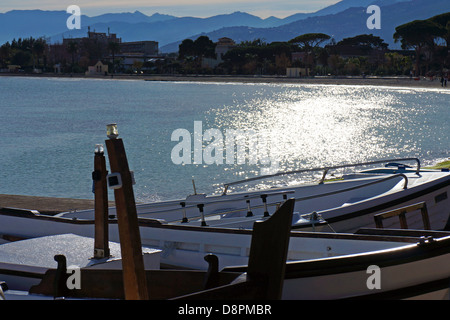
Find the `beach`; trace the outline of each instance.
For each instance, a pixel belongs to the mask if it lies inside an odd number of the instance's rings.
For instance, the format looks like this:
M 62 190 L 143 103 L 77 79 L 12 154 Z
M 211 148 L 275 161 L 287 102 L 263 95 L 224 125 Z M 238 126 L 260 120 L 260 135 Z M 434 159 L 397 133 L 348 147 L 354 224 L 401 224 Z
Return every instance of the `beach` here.
M 63 212 L 85 210 L 94 208 L 94 200 L 86 199 L 74 199 L 51 197 L 28 196 L 22 195 L 16 195 L 0 194 L 0 208 L 16 208 L 28 210 L 35 210 L 42 214 L 52 215 Z M 114 201 L 110 201 L 109 203 L 110 207 L 115 205 Z
M 445 87 L 442 86 L 438 78 L 434 78 L 424 77 L 414 78 L 403 76 L 394 77 L 352 76 L 323 76 L 294 78 L 283 76 L 252 76 L 238 75 L 234 76 L 222 75 L 124 75 L 90 76 L 74 74 L 75 75 L 65 74 L 21 74 L 5 73 L 0 75 L 1 76 L 25 77 L 78 78 L 82 79 L 129 80 L 156 81 L 181 82 L 179 81 L 230 83 L 255 83 L 259 84 L 263 83 L 310 84 L 361 86 L 379 86 L 398 87 L 421 88 L 428 88 L 445 89 L 450 88 L 450 83 Z
M 332 85 L 385 86 L 397 87 L 395 86 L 406 87 L 443 88 L 442 87 L 438 79 L 421 78 L 420 80 L 415 80 L 414 78 L 404 77 L 341 77 L 325 76 L 306 78 L 298 78 L 262 76 L 205 76 L 201 75 L 197 76 L 162 76 L 157 75 L 153 76 L 143 76 L 144 80 L 151 81 L 198 81 L 221 82 L 255 83 L 277 83 L 300 84 L 319 84 Z

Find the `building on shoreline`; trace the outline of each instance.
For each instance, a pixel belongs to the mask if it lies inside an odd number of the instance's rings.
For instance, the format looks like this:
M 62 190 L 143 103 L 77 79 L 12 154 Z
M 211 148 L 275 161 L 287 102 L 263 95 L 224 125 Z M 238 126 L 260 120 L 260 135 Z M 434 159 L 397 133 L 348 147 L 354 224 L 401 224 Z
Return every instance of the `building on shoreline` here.
M 151 60 L 159 58 L 159 46 L 158 42 L 154 41 L 137 41 L 133 42 L 123 42 L 119 44 L 120 49 L 118 54 L 115 55 L 114 60 L 119 59 L 121 68 L 126 70 L 136 68 L 137 65 L 142 65 Z M 113 58 L 111 54 L 108 56 L 108 60 L 112 62 Z
M 100 61 L 98 61 L 95 65 L 91 66 L 88 67 L 88 71 L 86 71 L 85 75 L 107 75 L 108 73 L 108 69 L 109 69 L 107 64 L 104 64 Z
M 215 50 L 215 58 L 207 58 L 203 57 L 202 60 L 202 67 L 205 68 L 207 67 L 212 68 L 217 67 L 220 63 L 224 62 L 223 58 L 226 53 L 230 50 L 236 47 L 236 45 L 235 41 L 230 38 L 225 37 L 218 39 L 218 42 L 216 43 Z
M 80 48 L 88 42 L 95 43 L 106 46 L 109 42 L 114 42 L 121 43 L 121 38 L 117 38 L 117 34 L 109 32 L 109 27 L 108 29 L 108 33 L 95 32 L 91 32 L 89 26 L 88 29 L 88 35 L 87 37 L 75 38 L 64 38 L 63 41 L 63 45 L 67 46 L 72 43 L 76 43 Z
M 69 66 L 72 70 L 76 64 L 75 70 L 79 72 L 84 72 L 87 70 L 86 74 L 92 74 L 97 72 L 95 68 L 99 61 L 104 65 L 109 64 L 114 66 L 113 70 L 116 69 L 125 70 L 132 69 L 135 64 L 143 64 L 148 61 L 159 57 L 159 44 L 155 41 L 144 41 L 124 42 L 118 37 L 116 33 L 111 33 L 109 29 L 107 33 L 92 31 L 88 26 L 88 32 L 86 37 L 72 38 L 64 38 L 62 43 L 54 44 L 50 45 L 49 52 L 54 65 Z M 117 44 L 116 46 L 110 44 Z
M 137 41 L 133 42 L 124 42 L 120 43 L 120 52 L 123 54 L 140 54 L 150 56 L 157 56 L 159 52 L 158 46 L 158 42 L 154 41 Z

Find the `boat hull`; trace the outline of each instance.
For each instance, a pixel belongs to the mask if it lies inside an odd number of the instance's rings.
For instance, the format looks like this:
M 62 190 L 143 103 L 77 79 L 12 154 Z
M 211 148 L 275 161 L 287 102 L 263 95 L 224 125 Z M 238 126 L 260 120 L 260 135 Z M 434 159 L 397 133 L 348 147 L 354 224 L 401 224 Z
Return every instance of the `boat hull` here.
M 232 265 L 247 265 L 251 240 L 252 230 L 190 226 L 185 226 L 162 224 L 154 220 L 140 219 L 140 233 L 142 245 L 148 247 L 162 250 L 161 255 L 161 263 L 168 265 L 194 269 L 205 269 L 209 266 L 202 258 L 207 254 L 216 254 L 219 259 L 219 267 L 223 268 Z M 332 233 L 304 232 L 292 231 L 289 245 L 288 260 L 298 260 L 322 258 L 352 254 L 401 246 L 406 242 L 417 240 L 403 237 L 399 239 L 388 237 L 369 237 L 364 235 Z M 65 234 L 69 233 L 94 238 L 94 221 L 82 220 L 74 220 L 65 218 L 36 215 L 24 216 L 2 213 L 0 217 L 0 234 L 18 238 L 33 238 L 51 235 Z M 117 221 L 115 220 L 109 222 L 109 241 L 120 242 Z
M 429 238 L 420 240 L 415 244 L 406 245 L 402 247 L 337 257 L 287 262 L 282 299 L 287 300 L 318 300 L 361 299 L 370 300 L 381 299 L 388 300 L 411 299 L 448 300 L 450 284 L 450 235 L 439 239 Z M 233 267 L 224 269 L 228 271 L 245 271 L 245 267 Z
M 337 232 L 353 232 L 360 228 L 369 227 L 375 227 L 374 216 L 380 213 L 424 202 L 427 208 L 430 225 L 430 229 L 435 230 L 449 230 L 450 204 L 450 197 L 448 196 L 450 191 L 450 180 L 447 179 L 439 183 L 415 189 L 408 189 L 401 192 L 373 199 L 354 205 L 348 209 L 344 207 L 322 212 L 322 216 L 333 229 Z M 408 224 L 408 228 L 413 229 L 423 229 L 424 225 L 420 211 L 407 216 Z M 398 219 L 392 219 L 385 224 L 385 228 L 400 228 L 401 226 Z
M 386 230 L 374 230 L 382 234 L 371 234 L 363 232 L 359 234 L 303 232 L 292 231 L 289 244 L 283 294 L 283 299 L 332 299 L 384 297 L 389 298 L 435 298 L 447 296 L 447 288 L 441 284 L 450 279 L 450 269 L 445 266 L 450 265 L 450 235 L 445 232 L 399 230 L 387 235 L 382 235 Z M 237 265 L 247 265 L 251 242 L 252 231 L 222 228 L 165 225 L 153 220 L 140 219 L 140 228 L 142 245 L 162 250 L 160 256 L 160 260 L 163 266 L 172 266 L 191 269 L 205 270 L 209 267 L 203 257 L 209 253 L 218 256 L 219 269 L 225 270 Z M 58 234 L 70 231 L 79 235 L 93 237 L 93 221 L 80 221 L 55 217 L 17 217 L 0 214 L 0 234 L 5 231 L 4 225 L 11 231 L 14 225 L 17 227 L 14 236 L 31 237 L 40 236 L 42 232 Z M 381 290 L 369 290 L 366 284 L 369 278 L 368 267 L 377 265 L 381 270 Z M 118 229 L 116 223 L 110 223 L 110 241 L 118 240 Z M 436 241 L 427 241 L 421 245 L 419 235 L 431 235 L 436 237 Z M 409 294 L 405 288 L 415 288 L 414 295 Z M 232 271 L 243 271 L 236 269 Z
M 450 266 L 450 237 L 442 239 L 431 241 L 396 249 L 317 261 L 308 261 L 288 264 L 284 284 L 283 299 L 314 299 L 318 300 L 337 299 L 449 299 L 450 269 L 445 266 Z M 377 275 L 379 283 L 375 284 Z
M 423 171 L 418 176 L 414 171 L 398 175 L 372 175 L 329 183 L 283 188 L 276 188 L 262 192 L 251 192 L 218 196 L 193 195 L 184 200 L 179 200 L 137 205 L 138 217 L 157 219 L 169 224 L 190 225 L 199 225 L 203 223 L 213 227 L 251 229 L 255 219 L 272 214 L 286 198 L 296 198 L 292 228 L 304 231 L 347 232 L 354 232 L 360 228 L 375 227 L 374 216 L 379 213 L 422 202 L 426 204 L 432 230 L 450 230 L 450 173 L 444 172 Z M 424 229 L 420 213 L 416 212 L 408 216 L 408 227 L 412 229 Z M 85 219 L 93 219 L 93 210 L 81 211 L 61 214 L 62 217 Z M 399 220 L 391 219 L 386 223 L 385 228 L 400 228 Z M 198 204 L 204 204 L 204 218 L 199 215 Z M 322 220 L 308 220 L 312 213 L 317 213 Z M 260 195 L 267 195 L 266 206 Z M 115 215 L 115 209 L 110 207 L 110 215 Z M 188 222 L 181 222 L 184 216 Z

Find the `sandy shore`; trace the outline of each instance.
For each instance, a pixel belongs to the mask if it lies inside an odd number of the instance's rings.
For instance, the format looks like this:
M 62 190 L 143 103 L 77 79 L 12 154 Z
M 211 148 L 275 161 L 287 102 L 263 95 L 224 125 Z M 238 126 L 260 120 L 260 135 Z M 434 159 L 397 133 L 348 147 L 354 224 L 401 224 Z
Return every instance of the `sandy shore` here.
M 32 196 L 0 194 L 0 208 L 11 207 L 32 210 L 36 210 L 43 214 L 54 214 L 62 212 L 80 210 L 90 209 L 94 208 L 94 200 L 74 199 L 44 197 Z M 113 206 L 116 204 L 111 200 L 108 205 Z
M 148 81 L 190 81 L 213 82 L 253 83 L 277 83 L 300 84 L 314 84 L 337 85 L 364 86 L 380 86 L 403 87 L 432 88 L 445 89 L 450 88 L 450 82 L 447 87 L 443 88 L 438 80 L 423 79 L 417 80 L 404 77 L 400 77 L 396 78 L 392 77 L 327 77 L 301 78 L 276 77 L 264 76 L 254 76 L 250 77 L 238 76 L 156 76 L 147 76 L 143 78 Z
M 80 79 L 131 80 L 154 81 L 162 81 L 177 82 L 181 81 L 200 82 L 237 83 L 276 83 L 299 84 L 349 85 L 352 86 L 382 86 L 397 87 L 420 88 L 431 88 L 447 90 L 450 89 L 450 82 L 446 87 L 442 87 L 438 78 L 431 79 L 422 77 L 418 79 L 407 77 L 364 77 L 359 76 L 351 77 L 320 76 L 312 78 L 290 78 L 283 76 L 231 76 L 209 75 L 118 75 L 98 76 L 70 75 L 41 74 L 37 75 L 21 74 L 0 74 L 0 76 L 47 78 L 75 78 Z

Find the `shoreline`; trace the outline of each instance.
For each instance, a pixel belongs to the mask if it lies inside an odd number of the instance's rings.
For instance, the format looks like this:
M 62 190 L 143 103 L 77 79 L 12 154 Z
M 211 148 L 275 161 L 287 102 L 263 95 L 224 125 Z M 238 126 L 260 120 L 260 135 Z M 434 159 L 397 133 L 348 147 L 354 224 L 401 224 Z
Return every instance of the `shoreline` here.
M 82 79 L 115 80 L 127 80 L 165 82 L 197 82 L 220 83 L 268 84 L 295 84 L 318 85 L 336 85 L 359 86 L 379 86 L 390 87 L 413 88 L 439 89 L 443 90 L 450 89 L 450 82 L 446 87 L 442 87 L 438 78 L 432 79 L 421 77 L 420 79 L 407 77 L 376 77 L 368 76 L 364 77 L 360 76 L 340 76 L 336 77 L 332 76 L 320 76 L 308 78 L 291 78 L 284 76 L 247 76 L 243 75 L 239 76 L 217 75 L 120 75 L 94 76 L 62 74 L 24 74 L 2 73 L 1 77 L 59 78 L 64 79 Z
M 40 196 L 18 195 L 4 194 L 0 194 L 0 208 L 16 208 L 28 210 L 37 210 L 39 213 L 47 215 L 54 215 L 63 212 L 93 209 L 95 205 L 95 200 L 87 199 L 78 199 L 64 198 Z M 108 203 L 110 207 L 115 206 L 115 201 L 109 201 Z

